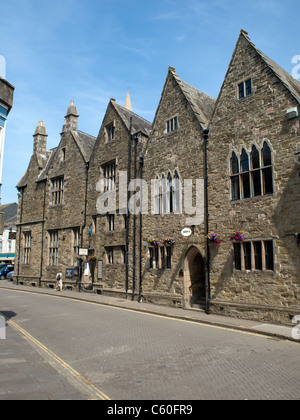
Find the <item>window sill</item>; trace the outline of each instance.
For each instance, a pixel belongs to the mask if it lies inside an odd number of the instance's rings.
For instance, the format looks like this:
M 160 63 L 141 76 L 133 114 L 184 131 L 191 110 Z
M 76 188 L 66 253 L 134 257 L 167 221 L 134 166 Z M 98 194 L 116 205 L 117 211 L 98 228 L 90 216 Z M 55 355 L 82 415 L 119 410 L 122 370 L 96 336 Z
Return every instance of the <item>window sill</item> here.
M 268 194 L 256 196 L 251 197 L 247 198 L 243 198 L 235 200 L 230 200 L 230 203 L 233 204 L 238 204 L 246 202 L 246 203 L 252 201 L 266 200 L 271 197 L 273 197 L 276 195 L 273 193 L 269 193 L 271 194 Z

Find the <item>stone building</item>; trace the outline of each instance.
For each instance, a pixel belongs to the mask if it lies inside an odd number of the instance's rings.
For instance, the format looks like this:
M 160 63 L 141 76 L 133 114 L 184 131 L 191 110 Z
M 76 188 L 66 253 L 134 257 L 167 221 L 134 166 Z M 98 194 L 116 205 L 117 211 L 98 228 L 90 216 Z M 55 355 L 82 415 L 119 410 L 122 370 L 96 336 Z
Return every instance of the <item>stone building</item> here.
M 299 108 L 300 100 L 300 84 L 281 68 L 255 47 L 245 30 L 241 32 L 211 119 L 208 152 L 209 189 L 208 194 L 210 230 L 220 235 L 222 242 L 219 247 L 211 245 L 211 310 L 227 314 L 235 314 L 247 317 L 281 321 L 286 323 L 300 312 L 300 245 L 299 241 L 300 225 L 300 168 L 294 159 L 297 145 L 300 140 Z M 236 234 L 231 242 L 230 237 L 233 231 L 243 231 L 244 242 Z
M 214 110 L 215 100 L 180 79 L 176 73 L 174 68 L 170 67 L 155 117 L 145 157 L 144 179 L 149 187 L 149 212 L 143 219 L 144 272 L 143 285 L 143 296 L 150 301 L 187 307 L 205 305 L 206 295 L 205 285 L 207 276 L 206 258 L 205 189 L 205 153 L 203 131 L 208 125 Z M 193 235 L 185 237 L 180 233 L 184 228 L 193 226 Z
M 19 221 L 17 255 L 17 282 L 45 287 L 53 287 L 58 269 L 65 269 L 74 266 L 74 255 L 81 244 L 82 232 L 86 225 L 86 207 L 89 161 L 96 139 L 78 130 L 77 125 L 79 115 L 73 101 L 68 109 L 61 135 L 61 141 L 57 148 L 48 151 L 46 129 L 41 121 L 36 129 L 34 136 L 33 154 L 27 170 L 17 187 L 19 191 Z
M 57 269 L 63 270 L 65 287 L 187 308 L 191 307 L 222 314 L 274 320 L 285 323 L 300 312 L 299 297 L 299 260 L 300 246 L 299 195 L 300 169 L 298 160 L 300 84 L 255 47 L 245 31 L 241 32 L 217 101 L 180 79 L 174 68 L 170 67 L 155 117 L 152 124 L 132 112 L 129 93 L 124 107 L 110 99 L 97 139 L 79 131 L 77 110 L 73 103 L 69 107 L 58 148 L 48 151 L 46 146 L 47 134 L 41 122 L 34 133 L 34 150 L 28 169 L 18 185 L 20 196 L 15 282 L 53 288 Z M 208 234 L 217 234 L 221 244 L 217 245 L 207 239 Z

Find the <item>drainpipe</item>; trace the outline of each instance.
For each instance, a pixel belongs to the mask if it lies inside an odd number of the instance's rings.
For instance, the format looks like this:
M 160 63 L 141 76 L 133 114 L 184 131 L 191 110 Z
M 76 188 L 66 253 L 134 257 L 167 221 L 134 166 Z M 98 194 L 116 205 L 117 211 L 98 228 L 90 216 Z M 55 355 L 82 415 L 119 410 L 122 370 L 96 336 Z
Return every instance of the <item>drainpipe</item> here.
M 139 293 L 138 302 L 140 302 L 141 304 L 142 298 L 142 248 L 142 215 L 143 207 L 142 203 L 143 203 L 142 189 L 143 169 L 144 161 L 144 157 L 142 154 L 140 157 L 140 178 L 141 182 L 140 199 L 140 222 L 139 243 L 139 281 L 140 279 Z
M 41 287 L 41 281 L 43 269 L 43 257 L 44 239 L 44 233 L 45 215 L 45 211 L 46 193 L 46 182 L 44 182 L 44 197 L 43 206 L 42 225 L 42 231 L 41 250 L 41 255 L 40 270 L 39 287 Z
M 134 214 L 133 217 L 133 272 L 132 301 L 134 301 L 135 288 L 136 284 L 136 214 Z M 134 161 L 134 173 L 135 185 L 136 187 L 137 169 L 137 161 L 136 163 L 137 157 L 137 151 L 138 137 L 139 136 L 135 135 L 134 140 L 135 140 Z
M 21 207 L 20 216 L 19 231 L 19 235 L 18 256 L 18 272 L 17 281 L 17 285 L 19 284 L 20 270 L 20 257 L 21 239 L 22 226 L 23 212 L 23 204 L 24 188 L 22 188 L 21 190 L 20 188 L 21 198 Z
M 88 181 L 88 176 L 89 166 L 89 162 L 87 162 L 85 166 L 86 172 L 86 177 L 85 194 L 84 213 L 84 219 L 83 224 L 81 228 L 81 249 L 83 246 L 83 232 L 86 226 L 86 222 L 87 206 L 87 199 Z M 79 292 L 81 292 L 82 273 L 82 261 L 80 264 L 79 283 Z
M 205 151 L 205 198 L 206 220 L 206 235 L 208 235 L 209 231 L 209 217 L 208 194 L 208 173 L 207 150 L 207 144 L 209 135 L 209 131 L 210 130 L 207 129 L 203 130 L 204 143 Z M 207 240 L 207 273 L 206 296 L 206 314 L 210 314 L 210 301 L 211 297 L 210 282 L 210 250 L 209 243 Z
M 126 299 L 128 299 L 129 277 L 129 224 L 130 216 L 128 206 L 130 198 L 130 195 L 129 188 L 127 188 L 127 199 L 126 220 L 126 262 L 125 260 L 126 266 L 126 280 L 125 287 L 126 295 Z M 130 125 L 128 147 L 128 186 L 129 186 L 131 179 L 131 153 L 132 131 L 132 117 L 130 117 Z

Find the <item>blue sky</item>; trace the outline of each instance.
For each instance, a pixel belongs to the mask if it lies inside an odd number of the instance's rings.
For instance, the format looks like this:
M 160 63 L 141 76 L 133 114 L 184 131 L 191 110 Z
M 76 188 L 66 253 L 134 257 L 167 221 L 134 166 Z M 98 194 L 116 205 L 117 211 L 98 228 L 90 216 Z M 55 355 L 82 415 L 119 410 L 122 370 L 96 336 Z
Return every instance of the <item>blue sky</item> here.
M 34 131 L 40 120 L 44 121 L 48 136 L 48 150 L 59 145 L 61 130 L 70 100 L 74 100 L 79 114 L 79 129 L 97 137 L 110 98 L 115 98 L 119 104 L 124 105 L 127 87 L 130 91 L 133 111 L 152 123 L 169 67 L 174 66 L 180 78 L 208 94 L 217 97 L 241 29 L 246 29 L 255 45 L 290 73 L 293 68 L 292 57 L 300 54 L 299 31 L 300 3 L 294 0 L 142 0 L 4 0 L 1 4 L 0 27 L 1 35 L 0 54 L 6 58 L 6 78 L 15 88 L 14 107 L 9 116 L 6 133 L 5 156 L 3 171 L 2 204 L 17 201 L 17 192 L 15 186 L 26 170 L 32 153 Z

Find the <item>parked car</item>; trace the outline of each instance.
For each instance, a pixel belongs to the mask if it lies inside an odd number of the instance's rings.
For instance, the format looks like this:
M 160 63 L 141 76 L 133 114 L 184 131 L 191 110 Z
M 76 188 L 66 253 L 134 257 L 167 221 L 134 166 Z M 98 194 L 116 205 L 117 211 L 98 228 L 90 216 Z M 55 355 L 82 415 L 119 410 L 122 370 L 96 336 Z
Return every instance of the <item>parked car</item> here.
M 2 280 L 6 278 L 8 273 L 12 271 L 14 271 L 14 266 L 12 265 L 7 265 L 7 266 L 2 268 L 0 271 L 0 279 Z
M 7 263 L 3 263 L 1 264 L 0 265 L 0 271 L 8 265 Z
M 6 277 L 7 280 L 12 280 L 14 276 L 14 271 L 10 271 L 10 273 L 9 271 Z

